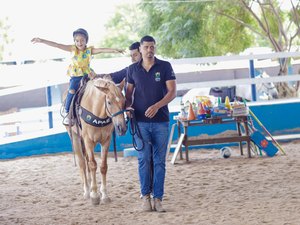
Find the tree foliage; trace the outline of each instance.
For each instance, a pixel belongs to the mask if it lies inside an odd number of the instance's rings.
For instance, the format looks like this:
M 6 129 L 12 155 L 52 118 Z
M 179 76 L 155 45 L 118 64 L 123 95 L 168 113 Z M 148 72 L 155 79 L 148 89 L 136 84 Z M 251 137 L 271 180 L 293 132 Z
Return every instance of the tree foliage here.
M 248 23 L 241 18 L 227 12 L 225 12 L 223 7 L 219 7 L 218 13 L 247 28 L 259 38 L 265 41 L 263 42 L 271 47 L 274 51 L 278 52 L 291 51 L 291 48 L 299 43 L 300 25 L 300 0 L 285 0 L 284 4 L 290 3 L 290 9 L 285 10 L 280 6 L 283 1 L 273 0 L 232 0 L 228 1 L 224 0 L 219 1 L 223 6 L 228 4 L 229 7 L 239 5 L 242 11 L 247 14 L 252 18 L 253 23 Z M 300 86 L 298 82 L 295 88 L 291 87 L 285 82 L 280 82 L 276 84 L 280 97 L 286 97 L 295 96 Z M 280 68 L 278 74 L 283 75 L 287 74 L 289 59 L 280 59 L 279 62 Z
M 174 1 L 170 0 L 168 1 L 152 1 L 151 5 L 146 0 L 141 2 L 146 6 L 142 8 L 146 14 L 148 19 L 143 29 L 156 36 L 160 45 L 159 49 L 163 55 L 174 58 L 191 57 L 222 55 L 226 54 L 230 52 L 235 53 L 240 51 L 251 45 L 252 41 L 251 36 L 245 31 L 244 27 L 231 20 L 222 17 L 215 13 L 218 6 L 218 1 Z M 240 10 L 236 6 L 228 9 L 233 13 L 239 14 Z M 245 20 L 249 19 L 241 15 Z M 237 42 L 232 40 L 241 40 Z
M 147 34 L 154 36 L 157 41 L 159 54 L 165 57 L 176 58 L 224 55 L 231 53 L 238 53 L 249 47 L 256 46 L 271 47 L 275 52 L 291 51 L 292 47 L 299 44 L 300 24 L 300 0 L 196 0 L 192 1 L 186 0 L 151 0 L 141 0 L 139 4 L 133 8 L 139 13 L 131 14 L 132 10 L 126 9 L 116 14 L 114 18 L 108 26 L 111 29 L 109 39 L 114 43 L 119 42 L 129 44 L 126 40 L 133 41 L 132 36 L 136 39 Z M 287 74 L 288 59 L 280 59 L 280 74 Z M 280 93 L 292 93 L 286 84 L 282 86 Z M 284 8 L 283 4 L 285 5 L 289 2 L 290 8 Z
M 300 8 L 300 1 L 286 0 L 286 3 L 289 2 L 291 7 L 289 10 L 282 9 L 279 0 L 229 0 L 231 1 L 224 0 L 220 0 L 219 3 L 224 6 L 228 7 L 232 7 L 239 5 L 241 10 L 251 18 L 251 23 L 249 23 L 237 15 L 226 12 L 222 6 L 218 9 L 217 13 L 247 28 L 259 39 L 265 40 L 263 42 L 277 52 L 290 51 L 293 45 L 299 44 L 300 24 L 300 16 L 299 12 Z M 281 69 L 285 74 L 286 70 L 287 60 L 281 61 Z
M 143 15 L 141 11 L 138 7 L 128 4 L 124 4 L 117 7 L 117 9 L 113 17 L 109 21 L 106 25 L 106 33 L 107 33 L 106 37 L 100 44 L 100 46 L 114 47 L 127 49 L 132 43 L 140 40 L 139 33 L 141 29 L 141 25 L 143 24 L 142 19 L 143 21 Z M 109 56 L 112 54 L 102 54 L 101 57 Z
M 13 42 L 14 40 L 10 38 L 8 32 L 10 28 L 10 26 L 8 24 L 8 18 L 3 19 L 5 20 L 0 20 L 0 61 L 3 60 L 3 54 L 5 50 L 5 46 Z
M 104 43 L 109 46 L 116 43 L 120 43 L 127 46 L 132 42 L 147 34 L 153 35 L 156 39 L 159 46 L 159 54 L 168 57 L 174 58 L 193 57 L 223 55 L 230 53 L 238 53 L 251 46 L 266 46 L 270 47 L 276 51 L 290 51 L 293 44 L 297 44 L 298 40 L 300 26 L 299 5 L 299 1 L 291 0 L 284 0 L 290 2 L 291 10 L 285 11 L 281 6 L 282 0 L 220 0 L 216 1 L 208 0 L 183 1 L 169 0 L 141 0 L 139 4 L 127 6 L 124 5 L 120 7 L 111 21 L 107 24 L 108 36 Z
M 109 35 L 104 42 L 107 47 L 116 42 L 129 45 L 132 42 L 147 34 L 154 36 L 157 41 L 159 54 L 167 57 L 176 58 L 221 55 L 229 53 L 237 53 L 253 44 L 253 36 L 240 24 L 216 13 L 219 6 L 218 1 L 178 1 L 170 0 L 162 1 L 154 0 L 152 1 L 143 0 L 137 5 L 129 7 L 123 6 L 119 8 L 115 15 L 107 25 L 107 30 Z M 248 15 L 242 14 L 239 6 L 226 8 L 226 11 L 241 17 L 248 22 L 250 19 Z

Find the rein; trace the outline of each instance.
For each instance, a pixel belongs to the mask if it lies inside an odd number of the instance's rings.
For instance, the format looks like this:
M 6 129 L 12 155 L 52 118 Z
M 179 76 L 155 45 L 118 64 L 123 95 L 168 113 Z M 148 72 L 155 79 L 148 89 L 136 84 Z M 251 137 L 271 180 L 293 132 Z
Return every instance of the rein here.
M 124 109 L 112 114 L 109 110 L 107 106 L 107 102 L 105 99 L 105 107 L 108 115 L 112 118 L 119 115 L 129 111 L 129 110 Z
M 130 127 L 129 131 L 132 136 L 132 140 L 133 146 L 136 151 L 141 151 L 144 147 L 145 141 L 144 141 L 140 132 L 140 130 L 134 114 L 132 110 L 127 110 L 125 111 L 130 112 L 131 115 L 128 121 L 127 120 L 127 124 L 129 120 L 130 126 Z M 139 149 L 135 140 L 134 135 L 135 135 L 142 141 L 142 145 Z M 148 143 L 151 145 L 151 142 Z
M 105 106 L 107 113 L 111 118 L 127 112 L 129 112 L 131 116 L 130 117 L 126 122 L 126 124 L 130 123 L 129 131 L 132 136 L 132 141 L 134 149 L 138 151 L 142 150 L 144 148 L 144 144 L 145 142 L 143 139 L 141 133 L 140 135 L 140 130 L 137 122 L 136 121 L 135 116 L 132 110 L 124 109 L 112 114 L 109 110 L 107 106 L 107 101 L 105 101 Z M 136 134 L 138 138 L 141 139 L 142 143 L 142 144 L 141 148 L 138 148 L 137 144 L 134 137 Z

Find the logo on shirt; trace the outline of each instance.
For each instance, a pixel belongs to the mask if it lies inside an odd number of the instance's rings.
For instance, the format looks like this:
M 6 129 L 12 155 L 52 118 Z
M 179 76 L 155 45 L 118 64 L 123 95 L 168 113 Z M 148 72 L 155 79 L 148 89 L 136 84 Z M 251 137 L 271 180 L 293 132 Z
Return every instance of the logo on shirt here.
M 161 72 L 156 72 L 155 75 L 155 81 L 159 82 L 161 80 L 160 73 Z

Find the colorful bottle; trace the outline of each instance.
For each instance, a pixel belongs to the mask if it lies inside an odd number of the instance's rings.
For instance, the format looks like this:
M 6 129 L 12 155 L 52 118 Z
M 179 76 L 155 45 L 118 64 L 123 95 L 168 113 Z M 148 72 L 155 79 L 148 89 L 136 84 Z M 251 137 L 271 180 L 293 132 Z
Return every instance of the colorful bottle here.
M 181 99 L 180 106 L 181 106 L 180 113 L 180 119 L 185 120 L 187 119 L 187 114 L 185 110 L 185 107 Z
M 201 102 L 199 102 L 198 109 L 198 119 L 204 119 L 206 117 L 206 113 L 204 108 Z

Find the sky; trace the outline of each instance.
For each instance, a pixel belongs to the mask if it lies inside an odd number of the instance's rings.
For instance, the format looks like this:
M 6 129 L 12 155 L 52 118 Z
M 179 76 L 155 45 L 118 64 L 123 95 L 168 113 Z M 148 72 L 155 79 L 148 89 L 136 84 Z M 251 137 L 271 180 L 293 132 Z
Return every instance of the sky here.
M 22 60 L 22 58 L 36 58 L 40 57 L 45 58 L 53 57 L 58 54 L 66 55 L 61 50 L 52 48 L 41 44 L 32 44 L 30 40 L 34 37 L 39 37 L 65 44 L 73 44 L 72 32 L 80 27 L 85 28 L 89 34 L 89 44 L 97 45 L 102 37 L 105 30 L 104 25 L 110 17 L 114 16 L 115 7 L 120 4 L 137 2 L 134 0 L 108 0 L 103 1 L 97 0 L 15 0 L 0 0 L 0 19 L 8 17 L 8 22 L 11 26 L 9 33 L 15 40 L 11 48 L 13 55 L 12 57 L 4 56 L 8 59 L 13 59 Z

